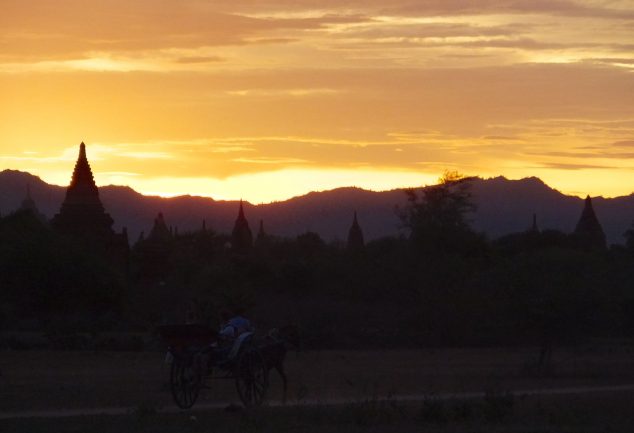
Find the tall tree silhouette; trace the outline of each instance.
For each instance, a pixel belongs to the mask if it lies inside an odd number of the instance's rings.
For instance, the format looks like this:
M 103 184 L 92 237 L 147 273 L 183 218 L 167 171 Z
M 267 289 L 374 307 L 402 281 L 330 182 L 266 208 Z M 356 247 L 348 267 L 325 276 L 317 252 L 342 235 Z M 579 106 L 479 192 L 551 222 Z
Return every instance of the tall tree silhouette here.
M 477 237 L 471 228 L 468 215 L 476 210 L 470 189 L 473 178 L 467 177 L 455 171 L 446 171 L 439 180 L 438 185 L 428 186 L 418 192 L 413 189 L 406 190 L 408 205 L 398 213 L 405 228 L 410 230 L 410 239 L 418 246 L 431 253 L 467 252 Z

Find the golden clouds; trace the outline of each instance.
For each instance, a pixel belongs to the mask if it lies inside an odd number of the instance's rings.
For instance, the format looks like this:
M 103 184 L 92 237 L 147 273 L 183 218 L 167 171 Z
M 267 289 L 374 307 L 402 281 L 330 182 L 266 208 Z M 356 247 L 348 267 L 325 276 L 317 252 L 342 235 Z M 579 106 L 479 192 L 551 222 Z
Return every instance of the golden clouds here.
M 106 71 L 216 71 L 220 62 L 223 69 L 309 67 L 340 67 L 433 66 L 458 67 L 507 64 L 519 61 L 559 62 L 599 57 L 631 58 L 631 39 L 634 11 L 624 3 L 608 8 L 594 2 L 550 1 L 546 2 L 522 1 L 504 2 L 496 0 L 480 2 L 473 8 L 469 2 L 453 1 L 392 2 L 350 2 L 318 6 L 311 3 L 250 2 L 206 3 L 192 0 L 172 1 L 139 0 L 133 1 L 112 0 L 108 2 L 60 0 L 53 3 L 43 0 L 11 0 L 3 3 L 3 14 L 0 20 L 0 71 L 52 71 L 80 69 Z M 471 57 L 475 48 L 479 56 Z
M 624 182 L 598 181 L 616 176 L 628 178 L 634 160 L 623 144 L 634 140 L 632 116 L 634 9 L 629 2 L 486 0 L 476 4 L 457 0 L 389 1 L 281 1 L 115 0 L 107 2 L 71 0 L 6 0 L 0 20 L 0 160 L 5 168 L 27 169 L 62 184 L 68 182 L 67 151 L 85 139 L 99 182 L 123 181 L 142 190 L 170 194 L 208 191 L 206 195 L 266 199 L 257 186 L 277 182 L 293 188 L 277 188 L 276 200 L 301 188 L 307 191 L 362 176 L 366 187 L 394 187 L 420 174 L 420 183 L 449 167 L 470 174 L 518 176 L 540 175 L 559 188 L 572 188 L 577 173 L 606 189 L 586 192 L 610 194 L 626 193 L 634 189 Z M 197 180 L 214 188 L 195 186 Z

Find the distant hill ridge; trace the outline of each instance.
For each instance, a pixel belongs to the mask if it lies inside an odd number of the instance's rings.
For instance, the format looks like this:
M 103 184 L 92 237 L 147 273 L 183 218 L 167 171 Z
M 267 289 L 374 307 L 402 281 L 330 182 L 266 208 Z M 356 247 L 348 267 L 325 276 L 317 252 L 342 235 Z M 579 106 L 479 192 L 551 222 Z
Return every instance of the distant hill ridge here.
M 264 221 L 265 232 L 271 234 L 291 237 L 310 230 L 318 233 L 326 240 L 345 239 L 355 210 L 366 240 L 399 234 L 399 221 L 394 208 L 407 204 L 403 189 L 381 192 L 375 192 L 352 187 L 347 187 L 321 192 L 313 192 L 284 201 L 258 205 L 245 204 L 245 213 L 252 230 L 256 231 L 260 220 Z M 491 238 L 527 229 L 532 223 L 532 214 L 536 215 L 539 229 L 556 229 L 571 233 L 579 219 L 583 206 L 583 199 L 562 194 L 535 177 L 512 181 L 502 177 L 474 180 L 472 190 L 478 209 L 472 217 L 474 229 L 485 232 Z M 185 196 L 166 198 L 143 195 L 128 187 L 118 186 L 99 187 L 101 199 L 107 211 L 114 219 L 116 231 L 127 226 L 131 242 L 135 242 L 141 232 L 148 233 L 157 214 L 162 211 L 168 225 L 178 228 L 181 232 L 200 228 L 204 218 L 208 227 L 220 233 L 229 233 L 237 215 L 238 201 L 218 201 L 207 197 Z M 0 213 L 4 215 L 17 209 L 26 195 L 26 187 L 30 185 L 31 195 L 41 212 L 50 218 L 59 210 L 66 188 L 47 184 L 38 177 L 25 172 L 5 170 L 0 173 Z M 634 220 L 634 194 L 608 199 L 601 197 L 593 198 L 594 208 L 606 234 L 609 243 L 623 243 L 623 234 Z

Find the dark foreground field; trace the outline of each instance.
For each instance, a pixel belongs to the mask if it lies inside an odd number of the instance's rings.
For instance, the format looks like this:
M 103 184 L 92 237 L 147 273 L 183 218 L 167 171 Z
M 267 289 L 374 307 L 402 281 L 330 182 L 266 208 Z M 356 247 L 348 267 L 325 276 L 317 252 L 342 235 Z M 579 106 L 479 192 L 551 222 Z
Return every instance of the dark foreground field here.
M 494 394 L 482 399 L 454 400 L 425 400 L 419 403 L 402 404 L 392 401 L 369 400 L 337 406 L 262 408 L 253 411 L 237 410 L 233 411 L 221 410 L 193 411 L 167 414 L 155 412 L 152 408 L 140 407 L 128 414 L 117 416 L 86 416 L 78 417 L 13 419 L 0 421 L 0 429 L 3 433 L 26 432 L 33 433 L 68 432 L 115 433 L 140 432 L 157 433 L 232 432 L 239 433 L 318 432 L 322 433 L 349 432 L 507 432 L 634 432 L 634 416 L 632 412 L 633 392 L 573 396 L 541 396 L 513 397 L 506 394 Z
M 0 352 L 0 415 L 33 411 L 71 411 L 88 409 L 121 408 L 124 415 L 54 418 L 0 419 L 0 431 L 49 431 L 52 424 L 56 431 L 124 432 L 129 431 L 168 432 L 223 431 L 396 431 L 634 431 L 634 391 L 614 391 L 559 395 L 522 395 L 522 390 L 549 389 L 634 384 L 634 350 L 628 345 L 594 346 L 556 351 L 551 369 L 537 371 L 534 366 L 536 350 L 531 348 L 419 350 L 415 351 L 333 351 L 289 353 L 288 370 L 290 380 L 289 401 L 293 404 L 341 399 L 346 401 L 336 406 L 269 407 L 253 412 L 213 410 L 165 413 L 174 408 L 167 382 L 168 368 L 163 362 L 163 354 L 155 352 Z M 211 389 L 201 392 L 199 405 L 238 403 L 232 382 L 215 381 Z M 488 395 L 464 400 L 435 396 L 472 391 L 484 392 Z M 280 381 L 272 371 L 270 399 L 274 401 L 281 399 Z M 422 397 L 418 401 L 400 402 L 395 398 L 414 394 Z

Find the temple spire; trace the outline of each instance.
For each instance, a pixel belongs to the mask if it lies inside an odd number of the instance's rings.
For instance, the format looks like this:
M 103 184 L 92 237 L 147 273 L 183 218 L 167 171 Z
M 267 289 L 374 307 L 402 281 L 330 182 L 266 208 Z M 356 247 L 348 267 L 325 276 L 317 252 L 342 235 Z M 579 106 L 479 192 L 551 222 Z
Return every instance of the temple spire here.
M 356 251 L 363 249 L 364 245 L 364 238 L 363 233 L 357 219 L 357 213 L 358 212 L 354 211 L 353 221 L 351 226 L 349 230 L 348 237 L 347 247 L 349 250 Z
M 256 245 L 262 245 L 267 242 L 268 236 L 265 231 L 264 226 L 263 220 L 261 219 L 260 218 L 258 232 L 256 238 L 256 242 L 255 240 Z
M 25 198 L 22 202 L 20 208 L 20 210 L 31 210 L 37 213 L 37 209 L 31 195 L 30 184 L 31 183 L 27 183 L 26 188 L 26 194 Z
M 248 222 L 245 216 L 242 198 L 240 201 L 238 216 L 235 222 L 232 234 L 232 245 L 233 249 L 243 252 L 251 248 L 253 244 L 253 238 L 252 233 L 249 227 Z
M 171 227 L 168 228 L 163 215 L 160 211 L 154 221 L 154 224 L 148 236 L 148 240 L 158 241 L 160 242 L 169 240 L 172 236 L 172 231 Z
M 540 231 L 539 230 L 537 222 L 537 217 L 536 213 L 533 213 L 532 224 L 532 225 L 529 231 L 532 232 L 536 233 Z
M 238 220 L 246 220 L 244 213 L 243 206 L 243 201 L 242 199 L 240 200 L 239 209 Z
M 31 194 L 30 183 L 27 183 L 26 188 L 26 195 L 20 206 L 18 210 L 31 212 L 33 215 L 41 221 L 46 223 L 47 219 L 39 210 L 35 202 L 32 198 Z
M 98 189 L 95 183 L 92 171 L 86 155 L 86 147 L 83 141 L 80 145 L 78 158 L 75 165 L 70 184 L 66 191 L 66 195 L 59 212 L 52 220 L 53 226 L 64 232 L 76 234 L 82 236 L 110 236 L 114 233 L 112 229 L 113 220 L 105 211 L 99 197 Z
M 583 210 L 574 232 L 573 235 L 580 247 L 591 249 L 606 249 L 606 237 L 595 213 L 590 196 L 588 195 L 585 200 Z
M 98 190 L 94 180 L 93 174 L 86 155 L 86 147 L 83 141 L 80 145 L 79 155 L 75 166 L 68 192 L 67 193 L 72 191 L 87 196 L 94 196 L 98 197 Z

